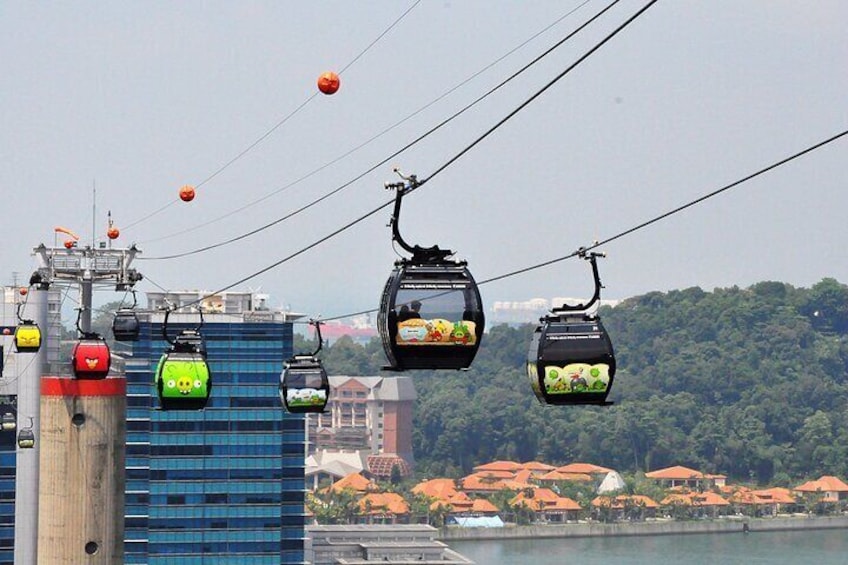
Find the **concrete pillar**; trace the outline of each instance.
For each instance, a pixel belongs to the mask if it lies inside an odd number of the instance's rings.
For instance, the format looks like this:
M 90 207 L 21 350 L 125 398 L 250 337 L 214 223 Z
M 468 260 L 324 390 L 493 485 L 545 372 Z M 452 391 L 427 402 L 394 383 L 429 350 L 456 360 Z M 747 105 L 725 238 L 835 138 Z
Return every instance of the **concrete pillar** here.
M 22 316 L 37 322 L 42 334 L 42 345 L 37 353 L 16 353 L 15 365 L 18 369 L 17 380 L 17 432 L 31 425 L 36 439 L 33 449 L 17 449 L 16 456 L 15 497 L 15 521 L 14 564 L 19 565 L 37 565 L 37 543 L 39 471 L 39 456 L 40 450 L 39 431 L 40 381 L 47 357 L 49 334 L 47 311 L 47 292 L 33 288 L 30 292 Z
M 38 551 L 38 562 L 54 565 L 119 565 L 123 563 L 126 413 L 126 377 L 112 377 L 101 380 L 79 380 L 68 377 L 43 377 L 41 381 L 41 477 L 39 490 Z

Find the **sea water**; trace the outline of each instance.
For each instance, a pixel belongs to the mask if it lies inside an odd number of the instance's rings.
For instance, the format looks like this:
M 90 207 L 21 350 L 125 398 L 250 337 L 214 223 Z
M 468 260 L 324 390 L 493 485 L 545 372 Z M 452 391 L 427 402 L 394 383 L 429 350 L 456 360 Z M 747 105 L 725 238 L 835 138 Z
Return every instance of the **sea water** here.
M 617 537 L 518 539 L 468 541 L 450 541 L 448 546 L 480 565 L 559 565 L 568 564 L 583 565 L 618 564 L 634 565 L 681 564 L 787 564 L 848 565 L 848 529 L 800 530 L 775 532 L 726 533 Z

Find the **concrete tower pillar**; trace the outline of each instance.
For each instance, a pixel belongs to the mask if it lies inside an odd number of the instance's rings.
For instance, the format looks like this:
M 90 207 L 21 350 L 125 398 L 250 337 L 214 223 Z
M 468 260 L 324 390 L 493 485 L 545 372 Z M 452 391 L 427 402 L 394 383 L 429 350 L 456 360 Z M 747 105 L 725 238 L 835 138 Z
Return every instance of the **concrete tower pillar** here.
M 15 494 L 15 524 L 14 561 L 16 565 L 37 565 L 37 545 L 39 470 L 39 454 L 40 450 L 39 431 L 40 379 L 42 375 L 47 357 L 49 334 L 47 314 L 47 291 L 31 288 L 22 316 L 36 322 L 42 332 L 42 345 L 37 353 L 18 353 L 15 364 L 18 368 L 17 389 L 17 433 L 31 425 L 36 439 L 34 447 L 30 449 L 17 448 L 16 457 Z
M 41 381 L 41 476 L 39 492 L 38 547 L 38 562 L 54 565 L 119 565 L 123 563 L 126 413 L 126 377 L 111 377 L 101 380 L 79 380 L 68 377 L 43 377 Z

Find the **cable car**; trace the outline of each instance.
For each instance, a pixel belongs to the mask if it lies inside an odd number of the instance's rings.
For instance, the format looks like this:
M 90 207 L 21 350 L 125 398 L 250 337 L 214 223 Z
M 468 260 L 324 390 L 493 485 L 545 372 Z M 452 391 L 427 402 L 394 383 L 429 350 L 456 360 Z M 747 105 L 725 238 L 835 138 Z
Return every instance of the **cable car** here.
M 108 375 L 111 364 L 111 354 L 107 343 L 98 333 L 84 333 L 73 347 L 72 354 L 72 367 L 75 377 L 79 379 L 103 379 Z
M 14 341 L 17 353 L 37 353 L 41 347 L 42 335 L 39 327 L 33 320 L 21 320 L 14 333 Z
M 319 413 L 324 411 L 329 397 L 330 389 L 327 373 L 320 360 L 316 357 L 322 347 L 322 340 L 320 330 L 320 322 L 311 322 L 316 328 L 318 343 L 318 347 L 314 353 L 296 355 L 286 361 L 280 380 L 279 393 L 286 410 L 291 413 Z
M 392 219 L 393 239 L 405 250 L 411 253 L 412 257 L 398 260 L 383 290 L 378 318 L 378 326 L 384 350 L 390 364 L 385 370 L 403 371 L 413 369 L 467 369 L 475 357 L 483 335 L 485 321 L 480 293 L 466 262 L 449 260 L 454 252 L 434 246 L 427 248 L 408 245 L 400 235 L 398 225 L 402 197 L 420 185 L 414 176 L 409 176 L 409 184 L 395 183 L 386 186 L 397 191 Z
M 137 341 L 140 333 L 140 323 L 137 315 L 134 309 L 137 303 L 135 291 L 133 291 L 133 305 L 128 308 L 121 308 L 116 311 L 112 324 L 112 329 L 115 340 L 120 341 Z
M 26 449 L 30 449 L 34 447 L 35 443 L 35 435 L 33 429 L 33 420 L 30 416 L 30 425 L 27 427 L 21 428 L 18 434 L 17 440 L 19 448 Z
M 155 372 L 155 385 L 162 410 L 199 410 L 205 408 L 211 392 L 212 383 L 210 370 L 206 358 L 205 345 L 199 331 L 199 327 L 193 330 L 185 330 L 172 341 L 167 335 L 167 322 L 170 310 L 167 310 L 162 328 L 164 339 L 170 343 L 170 348 L 161 356 Z
M 17 424 L 15 415 L 10 412 L 4 413 L 0 419 L 0 428 L 3 431 L 13 431 L 17 428 Z
M 120 341 L 137 341 L 140 333 L 140 322 L 134 310 L 130 309 L 120 309 L 115 314 L 112 324 L 112 329 L 115 340 Z
M 548 315 L 540 319 L 541 325 L 535 329 L 528 353 L 527 374 L 533 390 L 540 402 L 555 405 L 611 405 L 607 398 L 613 383 L 616 365 L 612 344 L 599 316 L 587 313 L 599 300 L 601 287 L 596 260 L 600 253 L 588 253 L 582 248 L 579 253 L 581 257 L 590 261 L 595 281 L 595 293 L 588 303 L 556 308 Z

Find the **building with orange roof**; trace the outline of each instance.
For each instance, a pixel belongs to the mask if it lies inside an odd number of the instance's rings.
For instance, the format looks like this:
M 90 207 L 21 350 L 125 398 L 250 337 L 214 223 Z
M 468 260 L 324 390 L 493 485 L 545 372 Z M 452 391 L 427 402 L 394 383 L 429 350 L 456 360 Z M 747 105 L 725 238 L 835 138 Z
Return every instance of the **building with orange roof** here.
M 655 517 L 660 505 L 649 497 L 642 495 L 628 495 L 606 496 L 601 495 L 592 500 L 591 505 L 593 509 L 593 517 L 599 519 L 605 514 L 604 521 L 642 520 Z
M 411 489 L 411 492 L 438 500 L 447 500 L 458 492 L 456 481 L 448 478 L 438 478 L 420 482 Z
M 524 483 L 519 483 L 513 480 L 513 475 L 506 472 L 491 472 L 473 473 L 461 479 L 460 484 L 462 490 L 470 494 L 491 494 L 505 489 L 512 490 L 516 490 L 530 486 Z
M 588 474 L 582 473 L 567 473 L 556 470 L 554 470 L 536 478 L 541 483 L 572 482 L 590 482 L 594 480 L 593 477 Z
M 712 487 L 715 483 L 702 472 L 682 466 L 674 466 L 649 472 L 645 474 L 646 477 L 655 481 L 663 488 L 682 487 L 686 487 L 695 490 L 700 490 Z
M 848 485 L 840 479 L 834 476 L 823 476 L 816 480 L 807 482 L 794 488 L 794 491 L 803 495 L 818 494 L 821 502 L 839 502 L 848 498 Z
M 721 487 L 726 485 L 727 476 L 720 474 L 705 474 L 705 479 L 711 481 L 713 485 L 717 487 Z
M 591 475 L 605 475 L 614 470 L 608 468 L 592 464 L 576 462 L 570 464 L 561 466 L 556 468 L 556 471 L 563 473 L 573 473 Z
M 537 461 L 529 461 L 531 462 L 522 463 L 521 466 L 522 469 L 529 471 L 535 476 L 539 476 L 552 471 L 557 467 Z
M 473 469 L 474 472 L 494 471 L 506 471 L 515 474 L 523 468 L 522 464 L 512 461 L 499 460 L 476 466 Z
M 329 379 L 331 392 L 324 412 L 307 414 L 307 455 L 323 452 L 334 454 L 350 452 L 360 452 L 364 461 L 371 457 L 368 470 L 375 476 L 389 478 L 393 469 L 396 465 L 402 476 L 407 476 L 414 467 L 412 440 L 414 402 L 417 396 L 411 377 L 354 376 L 330 375 Z M 307 473 L 318 472 L 311 466 L 307 466 Z
M 531 484 L 530 481 L 533 476 L 532 470 L 527 469 L 520 469 L 515 475 L 512 480 L 517 483 Z
M 735 491 L 728 499 L 732 504 L 742 508 L 748 508 L 748 515 L 759 516 L 774 516 L 782 512 L 788 513 L 798 511 L 800 506 L 796 498 L 789 489 L 778 487 L 769 489 L 753 490 L 743 487 Z
M 494 504 L 489 501 L 485 499 L 475 499 L 472 504 L 471 513 L 474 515 L 497 515 L 500 511 Z
M 328 491 L 339 492 L 345 490 L 350 490 L 358 493 L 362 493 L 372 491 L 376 491 L 378 488 L 374 482 L 366 478 L 360 473 L 352 473 L 333 483 L 331 486 L 324 489 L 324 492 Z
M 730 502 L 718 494 L 710 491 L 703 492 L 681 492 L 671 494 L 661 501 L 661 506 L 666 507 L 682 506 L 690 508 L 694 516 L 699 517 L 716 517 L 720 515 L 727 514 L 731 505 Z
M 549 488 L 536 488 L 523 490 L 509 501 L 509 505 L 515 508 L 524 507 L 536 513 L 543 521 L 554 522 L 562 522 L 579 519 L 583 510 L 578 503 L 568 497 L 561 497 Z
M 358 506 L 361 513 L 360 519 L 361 523 L 376 524 L 389 524 L 408 523 L 410 514 L 409 506 L 402 496 L 396 493 L 379 493 L 373 492 L 367 494 L 360 499 Z

